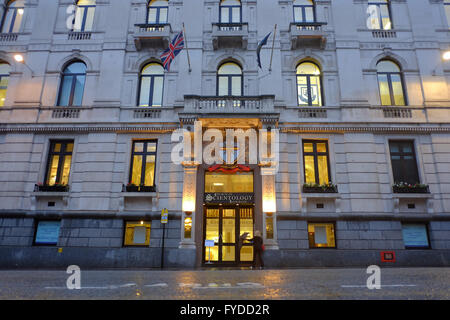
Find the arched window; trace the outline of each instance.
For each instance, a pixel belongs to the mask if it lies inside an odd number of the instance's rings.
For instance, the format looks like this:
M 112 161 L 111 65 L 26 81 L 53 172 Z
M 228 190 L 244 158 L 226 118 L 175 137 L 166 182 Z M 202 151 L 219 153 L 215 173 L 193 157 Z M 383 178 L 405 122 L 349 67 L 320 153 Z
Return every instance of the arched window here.
M 147 18 L 147 23 L 150 24 L 166 24 L 168 21 L 168 1 L 166 0 L 151 0 L 153 1 L 149 1 L 148 5 Z
M 58 101 L 58 106 L 81 106 L 83 97 L 86 77 L 86 66 L 83 62 L 79 61 L 75 61 L 70 64 L 64 69 L 62 77 Z
M 389 0 L 369 0 L 368 4 L 369 8 L 370 15 L 368 23 L 369 28 L 375 30 L 389 30 L 393 28 L 392 23 L 390 12 L 390 4 Z
M 145 107 L 161 107 L 163 100 L 164 71 L 163 65 L 156 63 L 149 63 L 142 69 L 140 77 L 139 105 Z
M 242 86 L 243 88 L 243 78 L 242 71 L 241 67 L 237 64 L 233 62 L 226 62 L 219 67 L 217 75 L 218 78 L 217 83 L 217 96 L 243 96 Z
M 4 33 L 16 33 L 20 32 L 22 21 L 24 14 L 24 0 L 13 0 L 8 2 L 6 7 L 4 16 L 3 16 L 1 32 Z
M 219 19 L 220 23 L 225 24 L 230 23 L 228 24 L 235 23 L 241 23 L 242 21 L 242 13 L 241 2 L 237 0 L 222 0 L 220 3 L 220 15 Z
M 0 108 L 2 105 L 3 107 L 5 102 L 7 89 L 9 81 L 10 65 L 6 63 L 0 62 Z
M 381 105 L 386 106 L 402 106 L 406 105 L 402 75 L 400 68 L 397 64 L 392 61 L 388 60 L 380 60 L 377 65 L 377 72 L 379 88 L 380 93 Z
M 445 12 L 447 20 L 448 27 L 450 28 L 450 0 L 445 0 L 444 3 Z
M 319 67 L 314 63 L 310 62 L 303 62 L 297 66 L 297 82 L 298 102 L 299 106 L 322 106 L 323 104 L 322 94 L 321 75 L 321 71 Z
M 96 5 L 96 0 L 79 0 L 77 3 L 77 7 L 76 11 L 74 24 L 73 31 L 78 32 L 87 32 L 93 30 L 93 24 Z
M 314 1 L 312 0 L 295 0 L 293 8 L 294 8 L 294 22 L 298 23 L 311 22 L 315 22 L 315 10 Z

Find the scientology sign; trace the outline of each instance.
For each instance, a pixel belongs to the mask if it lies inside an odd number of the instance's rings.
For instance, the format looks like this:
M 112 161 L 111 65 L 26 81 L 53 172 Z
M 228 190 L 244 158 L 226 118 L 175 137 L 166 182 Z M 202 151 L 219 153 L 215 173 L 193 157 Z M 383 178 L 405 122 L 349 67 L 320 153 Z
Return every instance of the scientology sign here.
M 205 193 L 204 198 L 204 202 L 208 204 L 249 204 L 254 203 L 254 193 Z

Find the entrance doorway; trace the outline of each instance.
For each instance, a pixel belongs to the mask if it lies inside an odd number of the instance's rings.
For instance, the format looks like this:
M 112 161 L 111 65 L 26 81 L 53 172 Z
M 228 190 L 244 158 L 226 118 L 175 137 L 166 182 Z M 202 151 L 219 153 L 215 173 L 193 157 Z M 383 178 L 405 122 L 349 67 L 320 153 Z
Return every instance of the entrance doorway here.
M 247 239 L 253 238 L 254 226 L 254 208 L 249 206 L 205 206 L 204 215 L 204 221 L 203 258 L 202 260 L 205 265 L 211 264 L 216 265 L 227 265 L 231 266 L 242 265 L 250 265 L 253 260 L 253 245 L 247 242 L 241 243 L 238 241 L 241 234 L 248 233 Z M 205 240 L 210 240 L 214 241 L 214 247 L 205 247 Z

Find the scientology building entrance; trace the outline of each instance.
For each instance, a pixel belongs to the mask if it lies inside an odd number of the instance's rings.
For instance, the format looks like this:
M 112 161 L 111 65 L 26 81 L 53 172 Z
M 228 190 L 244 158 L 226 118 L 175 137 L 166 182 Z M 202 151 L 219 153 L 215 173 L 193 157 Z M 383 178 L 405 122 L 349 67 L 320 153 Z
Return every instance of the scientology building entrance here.
M 241 266 L 250 265 L 253 260 L 253 247 L 251 243 L 244 241 L 240 241 L 240 236 L 247 232 L 247 239 L 253 238 L 256 227 L 255 192 L 255 174 L 252 168 L 239 165 L 228 166 L 224 165 L 220 165 L 207 168 L 203 173 L 204 177 L 202 246 L 202 266 Z

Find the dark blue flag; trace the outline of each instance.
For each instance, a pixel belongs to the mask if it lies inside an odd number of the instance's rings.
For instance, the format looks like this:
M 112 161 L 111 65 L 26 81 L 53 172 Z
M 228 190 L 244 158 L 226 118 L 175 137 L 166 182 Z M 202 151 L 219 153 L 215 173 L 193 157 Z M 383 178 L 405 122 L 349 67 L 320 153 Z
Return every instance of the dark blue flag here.
M 260 56 L 260 52 L 263 46 L 267 44 L 268 39 L 270 36 L 272 32 L 270 32 L 258 45 L 257 49 L 257 53 L 258 67 L 262 69 Z

